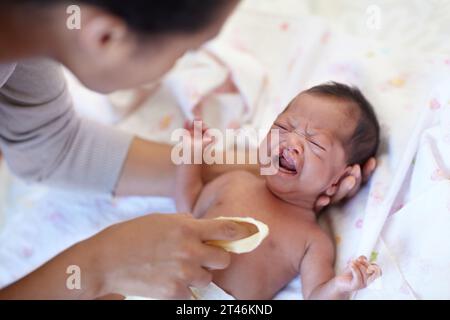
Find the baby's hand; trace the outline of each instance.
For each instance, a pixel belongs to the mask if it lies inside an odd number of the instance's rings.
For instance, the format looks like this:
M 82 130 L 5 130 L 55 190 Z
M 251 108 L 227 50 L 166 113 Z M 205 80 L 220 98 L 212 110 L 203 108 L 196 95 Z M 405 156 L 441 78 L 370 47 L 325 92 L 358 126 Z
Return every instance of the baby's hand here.
M 200 119 L 196 119 L 193 121 L 185 121 L 184 128 L 189 131 L 191 145 L 194 145 L 194 147 L 198 147 L 202 146 L 203 150 L 209 146 L 213 141 L 213 139 L 208 135 L 207 130 L 209 129 Z M 196 143 L 195 141 L 196 139 L 200 140 L 201 138 L 201 143 Z M 196 134 L 194 133 L 197 128 L 198 132 Z
M 377 278 L 381 276 L 381 270 L 379 266 L 374 263 L 370 263 L 365 256 L 360 256 L 359 258 L 351 261 L 346 269 L 342 275 L 336 277 L 336 283 L 340 291 L 349 293 L 366 287 Z

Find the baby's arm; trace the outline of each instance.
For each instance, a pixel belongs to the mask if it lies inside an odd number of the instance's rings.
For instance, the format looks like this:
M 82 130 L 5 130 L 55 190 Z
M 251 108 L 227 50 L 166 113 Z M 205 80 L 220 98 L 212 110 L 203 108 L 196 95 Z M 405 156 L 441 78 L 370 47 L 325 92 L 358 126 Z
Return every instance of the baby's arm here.
M 176 207 L 178 212 L 185 212 L 192 213 L 194 209 L 195 204 L 203 188 L 203 182 L 201 176 L 202 168 L 202 164 L 183 164 L 176 167 L 176 178 L 175 197 Z
M 204 186 L 204 183 L 202 177 L 202 164 L 195 164 L 192 158 L 192 164 L 182 164 L 177 166 L 176 171 L 175 197 L 176 207 L 178 212 L 187 212 L 192 213 L 198 198 Z M 190 132 L 190 146 L 192 154 L 199 151 L 202 153 L 204 149 L 211 143 L 211 139 L 205 135 L 206 129 L 202 130 L 200 139 L 202 141 L 195 141 L 194 130 L 194 124 L 188 124 L 184 126 Z M 203 150 L 194 150 L 199 147 Z
M 355 260 L 351 261 L 349 265 L 342 275 L 336 276 L 334 270 L 334 257 L 335 253 L 334 246 L 330 238 L 325 234 L 317 237 L 309 246 L 305 254 L 300 267 L 300 272 L 302 281 L 303 295 L 305 299 L 349 299 L 352 292 L 364 288 L 381 274 L 380 268 L 376 264 L 372 264 L 368 262 L 367 258 L 362 256 Z

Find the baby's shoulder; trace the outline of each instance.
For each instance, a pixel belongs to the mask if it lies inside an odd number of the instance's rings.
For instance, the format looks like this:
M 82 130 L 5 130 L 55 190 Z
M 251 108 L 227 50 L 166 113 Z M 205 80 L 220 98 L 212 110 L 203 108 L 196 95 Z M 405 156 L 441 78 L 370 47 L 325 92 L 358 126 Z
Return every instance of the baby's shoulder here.
M 290 252 L 294 252 L 291 262 L 294 267 L 299 270 L 306 256 L 311 257 L 324 254 L 327 255 L 333 254 L 334 249 L 332 240 L 329 236 L 320 226 L 317 222 L 310 221 L 309 219 L 301 219 L 296 223 L 289 223 L 289 225 L 284 232 L 284 235 L 288 235 L 290 241 L 287 242 L 286 246 L 291 248 Z
M 238 186 L 242 186 L 252 182 L 255 179 L 259 178 L 251 173 L 241 170 L 236 170 L 234 171 L 228 172 L 219 176 L 213 180 L 208 183 L 205 187 L 210 191 L 219 190 L 223 193 L 229 188 L 235 189 Z
M 243 180 L 248 181 L 252 181 L 256 179 L 258 179 L 260 178 L 254 175 L 254 174 L 244 170 L 233 170 L 235 171 L 231 171 L 223 175 L 229 182 L 238 180 L 242 181 Z
M 239 185 L 252 183 L 256 182 L 260 180 L 259 177 L 258 177 L 251 173 L 243 170 L 236 170 L 224 174 L 215 179 L 217 184 L 219 184 L 223 186 L 226 185 L 234 186 Z
M 331 234 L 324 229 L 324 228 L 319 225 L 319 223 L 311 223 L 311 224 L 308 229 L 307 244 L 308 247 L 314 246 L 315 247 L 325 247 L 328 249 L 334 249 L 334 243 Z

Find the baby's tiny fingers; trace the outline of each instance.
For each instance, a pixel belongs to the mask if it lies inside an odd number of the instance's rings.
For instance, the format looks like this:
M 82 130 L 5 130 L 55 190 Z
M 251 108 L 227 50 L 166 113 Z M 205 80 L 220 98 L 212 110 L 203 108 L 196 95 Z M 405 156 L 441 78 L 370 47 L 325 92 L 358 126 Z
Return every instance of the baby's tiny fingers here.
M 367 281 L 369 276 L 366 271 L 367 269 L 366 265 L 364 263 L 357 261 L 356 263 L 359 273 L 360 271 L 361 277 L 361 286 L 363 287 L 367 286 Z
M 205 136 L 210 136 L 209 127 L 208 128 L 205 124 L 202 128 L 202 135 Z
M 184 129 L 190 130 L 191 129 L 193 125 L 192 121 L 188 120 L 185 120 L 183 125 Z
M 352 281 L 352 288 L 353 290 L 357 289 L 361 287 L 363 283 L 363 276 L 356 262 L 352 262 L 350 266 L 353 278 Z
M 381 272 L 375 272 L 369 276 L 368 281 L 367 279 L 368 284 L 370 284 L 378 278 L 381 277 Z
M 367 273 L 369 273 L 371 275 L 381 276 L 382 272 L 380 267 L 376 264 L 375 263 L 371 263 L 369 267 L 367 269 Z
M 358 260 L 355 260 L 354 264 L 361 275 L 361 281 L 359 285 L 359 288 L 363 288 L 367 286 L 367 281 L 369 277 L 369 275 L 367 272 L 368 263 L 367 265 L 366 262 Z
M 357 281 L 357 280 L 359 276 L 359 271 L 358 273 L 356 266 L 352 263 L 354 262 L 351 262 L 349 268 L 350 266 L 350 270 L 352 275 L 352 282 Z
M 369 284 L 370 284 L 376 280 L 381 277 L 381 274 L 375 274 L 371 276 L 370 275 L 368 282 L 369 280 Z
M 363 265 L 366 269 L 370 266 L 370 262 L 368 260 L 365 256 L 360 256 L 357 260 L 359 263 Z
M 358 260 L 363 261 L 368 261 L 367 257 L 363 255 L 362 255 L 358 257 Z

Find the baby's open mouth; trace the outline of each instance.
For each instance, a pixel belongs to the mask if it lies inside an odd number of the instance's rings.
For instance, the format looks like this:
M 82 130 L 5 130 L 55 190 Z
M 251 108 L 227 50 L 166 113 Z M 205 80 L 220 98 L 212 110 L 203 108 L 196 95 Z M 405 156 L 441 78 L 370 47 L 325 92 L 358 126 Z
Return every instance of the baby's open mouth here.
M 291 174 L 295 175 L 297 172 L 296 162 L 294 158 L 290 155 L 288 149 L 283 149 L 279 156 L 279 165 L 280 171 Z

